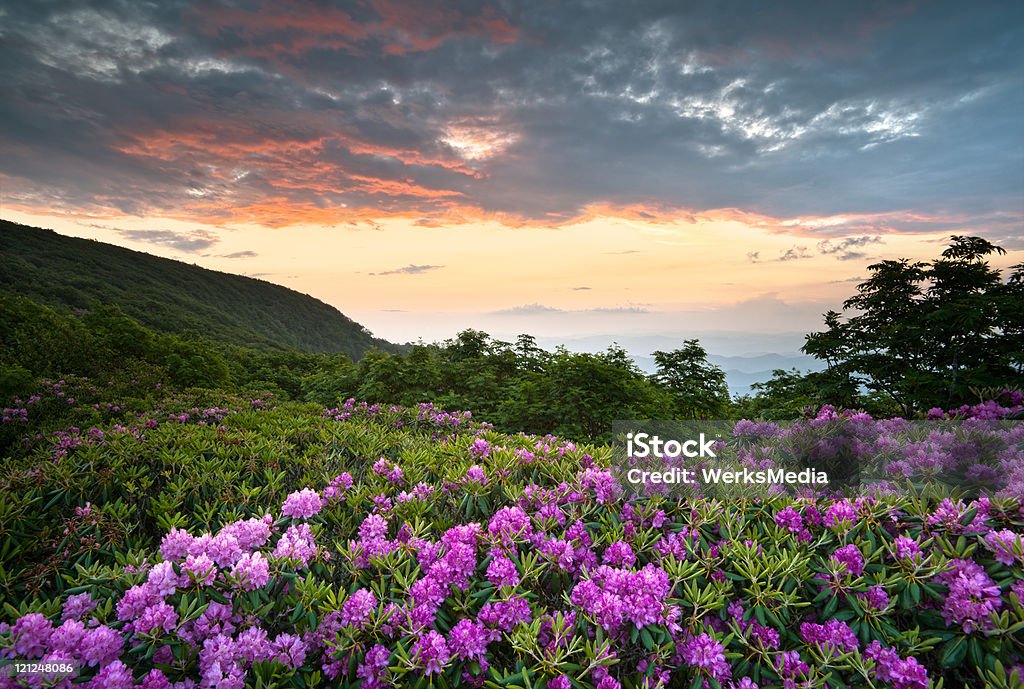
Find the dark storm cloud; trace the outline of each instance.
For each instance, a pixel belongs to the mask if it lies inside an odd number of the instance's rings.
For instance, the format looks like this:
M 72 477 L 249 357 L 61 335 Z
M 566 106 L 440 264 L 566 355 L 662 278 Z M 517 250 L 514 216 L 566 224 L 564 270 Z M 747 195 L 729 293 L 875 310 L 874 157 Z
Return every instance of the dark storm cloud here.
M 660 208 L 738 208 L 780 218 L 846 214 L 866 216 L 849 225 L 798 226 L 792 231 L 817 236 L 966 229 L 1005 239 L 1020 236 L 1024 89 L 1024 6 L 1019 3 L 776 3 L 461 2 L 376 0 L 339 4 L 178 2 L 147 4 L 118 1 L 29 3 L 0 0 L 0 57 L 5 85 L 0 114 L 4 205 L 67 210 L 113 209 L 130 214 L 159 213 L 210 222 L 252 221 L 274 226 L 303 222 L 349 223 L 396 215 L 419 218 L 423 226 L 493 216 L 504 222 L 571 222 L 595 207 L 638 205 L 637 220 L 657 219 Z M 827 253 L 850 259 L 864 248 L 848 245 Z

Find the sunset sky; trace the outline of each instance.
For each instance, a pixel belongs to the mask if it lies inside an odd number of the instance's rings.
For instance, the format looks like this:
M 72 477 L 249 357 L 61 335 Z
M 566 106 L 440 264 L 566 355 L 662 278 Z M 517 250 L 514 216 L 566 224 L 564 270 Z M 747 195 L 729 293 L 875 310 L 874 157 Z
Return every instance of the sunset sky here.
M 1009 250 L 1000 267 L 1024 261 L 1024 2 L 557 2 L 457 2 L 374 0 L 355 2 L 0 2 L 0 217 L 287 285 L 336 306 L 380 336 L 396 341 L 443 338 L 470 326 L 507 338 L 523 330 L 554 339 L 648 335 L 709 338 L 719 352 L 794 351 L 825 310 L 839 307 L 874 261 L 896 257 L 934 258 L 951 234 L 980 234 Z

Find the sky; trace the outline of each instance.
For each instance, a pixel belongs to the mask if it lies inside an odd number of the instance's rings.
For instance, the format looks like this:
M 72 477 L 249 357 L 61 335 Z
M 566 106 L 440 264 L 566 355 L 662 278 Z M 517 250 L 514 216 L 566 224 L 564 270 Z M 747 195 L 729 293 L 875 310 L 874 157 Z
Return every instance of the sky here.
M 838 309 L 879 259 L 936 257 L 952 234 L 981 235 L 1009 250 L 995 265 L 1006 267 L 1024 260 L 1024 8 L 1021 2 L 681 2 L 361 0 L 357 2 L 73 1 L 0 2 L 0 217 L 274 282 L 320 298 L 391 341 L 436 340 L 471 326 L 505 339 L 526 331 L 555 342 L 704 337 L 722 354 L 795 351 L 828 309 Z

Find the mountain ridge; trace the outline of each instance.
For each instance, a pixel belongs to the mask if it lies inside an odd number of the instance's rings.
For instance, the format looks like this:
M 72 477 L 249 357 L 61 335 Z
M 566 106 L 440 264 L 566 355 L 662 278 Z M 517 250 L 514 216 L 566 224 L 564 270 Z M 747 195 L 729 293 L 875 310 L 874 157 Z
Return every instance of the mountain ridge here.
M 264 280 L 218 271 L 94 240 L 67 236 L 48 229 L 32 227 L 0 219 L 0 288 L 10 295 L 23 296 L 42 304 L 73 310 L 89 310 L 93 303 L 117 306 L 127 315 L 158 331 L 172 333 L 196 332 L 215 341 L 259 347 L 290 348 L 312 353 L 343 353 L 356 360 L 372 348 L 395 353 L 401 346 L 373 336 L 368 330 L 335 307 L 306 294 Z

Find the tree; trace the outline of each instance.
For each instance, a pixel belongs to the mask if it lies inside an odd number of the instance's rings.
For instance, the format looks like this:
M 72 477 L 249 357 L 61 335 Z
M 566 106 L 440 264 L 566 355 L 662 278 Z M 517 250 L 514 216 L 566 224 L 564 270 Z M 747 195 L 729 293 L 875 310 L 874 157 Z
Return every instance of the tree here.
M 1019 385 L 1021 373 L 1022 291 L 1020 265 L 1005 283 L 999 271 L 988 264 L 988 256 L 1006 253 L 1003 249 L 979 237 L 954 236 L 941 257 L 927 263 L 905 259 L 884 261 L 869 266 L 872 275 L 857 287 L 858 294 L 844 302 L 843 309 L 854 313 L 845 319 L 834 310 L 825 314 L 825 331 L 807 335 L 803 351 L 827 362 L 829 375 L 883 395 L 908 415 L 936 406 L 950 407 L 974 400 L 974 389 Z
M 794 368 L 788 371 L 780 369 L 773 370 L 771 378 L 762 382 L 754 383 L 751 387 L 753 394 L 739 397 L 735 400 L 733 410 L 737 418 L 783 420 L 798 418 L 808 413 L 815 413 L 822 405 L 829 404 L 844 408 L 869 408 L 873 411 L 878 409 L 871 400 L 860 395 L 856 385 L 847 376 L 839 376 L 829 371 L 803 373 Z
M 674 407 L 671 411 L 673 417 L 689 419 L 721 417 L 728 407 L 730 400 L 724 371 L 707 360 L 707 353 L 697 339 L 686 339 L 681 347 L 670 352 L 656 351 L 653 354 L 658 370 L 651 378 L 672 395 Z

